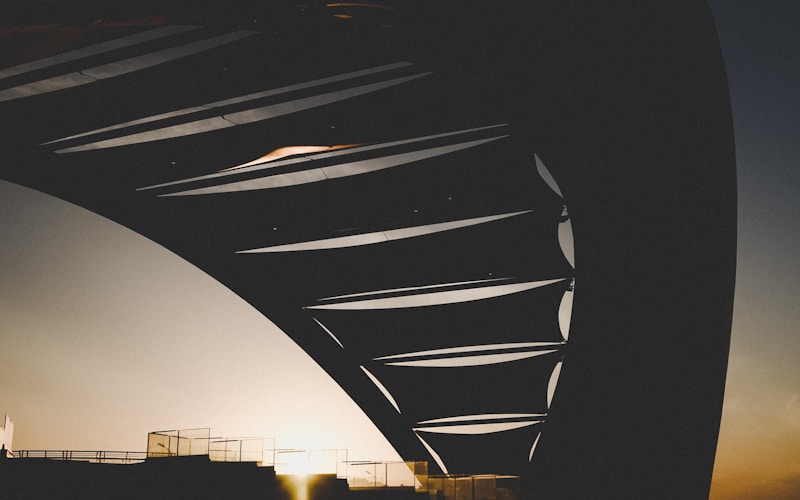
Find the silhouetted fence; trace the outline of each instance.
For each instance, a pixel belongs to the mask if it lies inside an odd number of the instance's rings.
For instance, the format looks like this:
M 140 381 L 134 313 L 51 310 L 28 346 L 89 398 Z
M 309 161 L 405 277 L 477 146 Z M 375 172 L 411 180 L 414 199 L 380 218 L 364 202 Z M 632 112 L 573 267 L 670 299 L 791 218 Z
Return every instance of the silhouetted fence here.
M 515 500 L 520 498 L 520 476 L 486 475 L 444 475 L 428 477 L 428 492 L 431 499 L 460 500 Z
M 244 438 L 211 438 L 208 451 L 210 461 L 229 462 L 256 462 L 264 466 L 273 466 L 275 463 L 275 438 L 262 438 L 246 437 Z
M 210 433 L 210 428 L 199 428 L 195 429 L 189 429 L 162 431 L 148 433 L 147 454 L 148 458 L 180 456 L 209 455 Z
M 404 462 L 375 462 L 354 461 L 347 463 L 347 477 L 348 485 L 352 489 L 412 488 L 418 492 L 427 491 L 428 471 L 428 463 L 423 461 L 417 462 L 412 461 Z
M 121 464 L 140 463 L 144 461 L 147 457 L 147 452 L 117 451 L 88 451 L 66 450 L 15 450 L 14 455 L 15 459 L 43 459 L 73 461 L 84 461 L 98 463 L 117 463 Z

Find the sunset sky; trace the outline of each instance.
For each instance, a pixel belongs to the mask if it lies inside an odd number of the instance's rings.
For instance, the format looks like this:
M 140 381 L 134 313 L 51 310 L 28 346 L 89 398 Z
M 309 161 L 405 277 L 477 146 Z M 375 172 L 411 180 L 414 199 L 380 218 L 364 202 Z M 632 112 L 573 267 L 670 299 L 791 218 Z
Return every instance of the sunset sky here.
M 728 70 L 736 134 L 739 192 L 739 223 L 737 284 L 730 359 L 721 429 L 711 496 L 715 499 L 751 498 L 774 499 L 800 498 L 800 303 L 800 267 L 797 262 L 800 245 L 800 45 L 800 5 L 791 1 L 764 2 L 715 0 L 712 4 Z
M 396 460 L 399 456 L 342 390 L 287 337 L 257 311 L 202 272 L 156 244 L 108 220 L 48 196 L 0 180 L 0 417 L 7 412 L 16 421 L 14 447 L 20 449 L 144 450 L 148 431 L 211 426 L 213 435 L 275 437 L 279 448 L 349 448 L 351 459 Z M 717 500 L 747 498 L 779 499 L 800 498 L 800 268 L 796 261 L 800 240 L 800 5 L 792 0 L 764 2 L 713 0 L 712 5 L 728 70 L 736 133 L 739 188 L 739 240 L 737 285 L 728 378 L 711 499 Z M 670 431 L 680 434 L 680 424 Z

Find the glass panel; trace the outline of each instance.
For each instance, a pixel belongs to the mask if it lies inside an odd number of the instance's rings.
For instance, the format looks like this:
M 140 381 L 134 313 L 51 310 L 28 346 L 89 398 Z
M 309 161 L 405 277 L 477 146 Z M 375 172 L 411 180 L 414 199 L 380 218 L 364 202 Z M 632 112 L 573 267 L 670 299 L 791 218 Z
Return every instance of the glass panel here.
M 324 450 L 310 450 L 308 453 L 308 474 L 336 474 L 337 470 L 337 460 L 339 456 L 337 449 L 328 449 Z
M 496 500 L 496 476 L 476 476 L 473 483 L 474 493 L 474 500 Z
M 473 496 L 473 477 L 459 477 L 455 479 L 455 500 L 472 500 Z
M 415 479 L 413 467 L 413 462 L 398 462 L 396 463 L 387 463 L 386 466 L 387 485 L 390 487 L 415 487 Z

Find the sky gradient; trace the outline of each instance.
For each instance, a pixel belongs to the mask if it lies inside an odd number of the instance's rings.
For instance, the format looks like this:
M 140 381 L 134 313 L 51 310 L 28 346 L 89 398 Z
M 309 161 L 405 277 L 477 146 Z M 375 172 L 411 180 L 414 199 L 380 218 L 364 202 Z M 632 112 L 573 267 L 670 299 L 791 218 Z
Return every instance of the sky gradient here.
M 712 488 L 711 499 L 800 499 L 800 336 L 800 268 L 797 264 L 797 253 L 800 243 L 800 116 L 800 5 L 790 1 L 753 2 L 716 0 L 711 2 L 728 71 L 736 138 L 739 205 L 737 280 L 730 357 L 720 436 Z
M 110 221 L 78 207 L 28 189 L 0 181 L 0 233 L 4 235 L 0 256 L 4 285 L 0 290 L 2 345 L 0 363 L 5 373 L 0 389 L 1 411 L 9 413 L 16 422 L 14 444 L 17 449 L 144 449 L 148 431 L 211 426 L 213 437 L 276 437 L 279 448 L 348 448 L 359 458 L 397 459 L 396 455 L 371 423 L 346 395 L 307 355 L 266 318 L 210 277 L 162 247 Z
M 348 448 L 352 459 L 397 460 L 394 450 L 340 388 L 272 323 L 214 280 L 161 247 L 101 217 L 48 196 L 0 180 L 0 413 L 9 413 L 16 422 L 14 444 L 17 449 L 97 449 L 144 450 L 148 431 L 211 426 L 213 436 L 275 436 L 279 448 Z M 728 69 L 736 135 L 739 188 L 739 227 L 737 283 L 729 370 L 711 498 L 716 500 L 753 498 L 776 499 L 800 498 L 800 335 L 800 267 L 795 264 L 800 241 L 800 59 L 800 9 L 794 1 L 763 2 L 716 0 L 711 1 Z

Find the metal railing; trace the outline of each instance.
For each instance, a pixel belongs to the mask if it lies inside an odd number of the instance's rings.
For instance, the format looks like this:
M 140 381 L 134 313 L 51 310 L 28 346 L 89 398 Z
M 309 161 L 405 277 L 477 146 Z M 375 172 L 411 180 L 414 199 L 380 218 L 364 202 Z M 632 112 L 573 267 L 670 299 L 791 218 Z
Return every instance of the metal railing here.
M 87 451 L 65 450 L 15 450 L 14 455 L 15 459 L 42 459 L 72 461 L 83 461 L 97 463 L 131 464 L 144 462 L 147 457 L 147 452 L 119 451 Z
M 350 489 L 377 489 L 400 488 L 412 488 L 418 492 L 427 492 L 428 463 L 424 461 L 409 461 L 405 462 L 399 461 L 384 462 L 350 461 L 347 465 L 347 473 L 346 478 Z
M 521 498 L 520 489 L 520 476 L 495 475 L 489 474 L 477 475 L 448 474 L 450 475 L 429 475 L 427 488 L 430 499 L 459 500 L 517 500 Z
M 257 438 L 253 437 L 235 438 L 222 438 L 216 437 L 211 439 L 209 446 L 209 457 L 210 461 L 224 462 L 256 462 L 263 466 L 273 466 L 275 463 L 275 449 L 274 438 Z
M 150 432 L 148 435 L 147 454 L 148 458 L 201 455 L 209 455 L 210 432 L 210 428 L 196 428 L 194 429 L 186 429 Z

